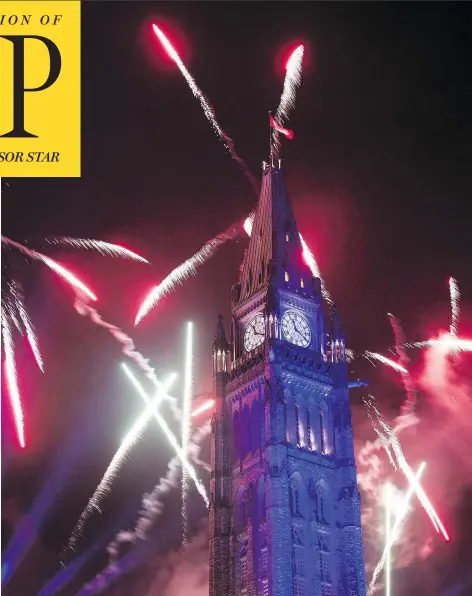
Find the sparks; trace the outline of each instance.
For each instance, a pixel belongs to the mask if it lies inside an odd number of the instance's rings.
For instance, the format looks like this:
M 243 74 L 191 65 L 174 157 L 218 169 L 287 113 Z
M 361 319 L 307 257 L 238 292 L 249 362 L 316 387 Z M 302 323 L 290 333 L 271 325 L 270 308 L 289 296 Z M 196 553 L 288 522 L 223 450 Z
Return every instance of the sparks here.
M 291 111 L 295 108 L 296 92 L 301 83 L 302 63 L 304 52 L 304 45 L 299 45 L 292 53 L 289 58 L 286 65 L 286 73 L 284 81 L 283 89 L 276 115 L 276 121 L 283 126 L 284 120 L 288 119 Z M 273 130 L 273 134 L 274 148 L 278 154 L 280 147 L 280 136 L 277 130 Z
M 410 502 L 414 492 L 413 485 L 410 484 L 408 490 L 405 494 L 401 503 L 389 536 L 387 537 L 384 550 L 381 558 L 375 567 L 369 588 L 369 593 L 372 594 L 375 583 L 383 568 L 386 563 L 390 564 L 390 554 L 393 545 L 398 538 L 402 523 L 408 513 Z M 415 476 L 416 481 L 419 481 L 426 467 L 426 463 L 422 462 Z M 390 576 L 390 570 L 387 575 Z
M 183 453 L 176 438 L 159 412 L 153 407 L 153 415 L 175 451 L 187 473 L 194 483 L 199 493 L 203 499 L 207 507 L 209 507 L 209 500 L 202 482 L 197 477 L 195 470 Z M 140 383 L 126 364 L 122 364 L 123 369 L 133 385 L 148 406 L 151 400 Z
M 72 286 L 75 291 L 79 290 L 82 292 L 92 300 L 96 302 L 97 298 L 93 292 L 76 276 L 53 259 L 37 251 L 28 248 L 19 243 L 4 236 L 1 237 L 2 242 L 17 249 L 30 258 L 41 261 L 58 275 Z
M 210 123 L 213 129 L 222 142 L 226 149 L 232 157 L 239 165 L 255 191 L 258 192 L 259 184 L 250 171 L 243 159 L 237 154 L 233 141 L 220 126 L 217 121 L 214 109 L 209 102 L 184 64 L 178 53 L 160 27 L 153 23 L 152 27 L 155 34 L 171 59 L 175 62 L 188 84 L 194 96 L 200 103 L 207 119 Z
M 73 531 L 68 544 L 62 556 L 63 559 L 67 552 L 74 549 L 77 542 L 82 535 L 85 523 L 95 510 L 101 512 L 99 506 L 104 497 L 109 493 L 113 482 L 129 454 L 131 450 L 137 443 L 154 414 L 155 410 L 160 406 L 164 396 L 174 381 L 176 376 L 175 374 L 171 374 L 165 382 L 158 388 L 156 397 L 151 401 L 143 412 L 138 418 L 122 442 L 114 456 L 97 488 L 94 492 L 85 509 L 81 515 Z
M 60 237 L 56 238 L 47 239 L 47 243 L 55 245 L 66 244 L 78 249 L 91 250 L 96 251 L 105 256 L 120 257 L 149 264 L 149 261 L 131 250 L 116 244 L 102 241 L 101 240 L 73 238 L 69 237 Z
M 182 451 L 184 459 L 188 459 L 190 434 L 191 430 L 192 385 L 193 380 L 192 373 L 192 362 L 193 328 L 192 323 L 189 321 L 187 329 L 184 387 L 182 421 Z M 184 545 L 188 543 L 188 536 L 187 501 L 189 484 L 187 474 L 184 467 L 182 470 L 182 506 L 181 510 L 182 518 L 182 536 Z
M 14 346 L 10 324 L 6 315 L 2 311 L 2 335 L 5 354 L 5 375 L 13 412 L 19 444 L 23 448 L 25 448 L 24 419 L 16 372 Z
M 399 359 L 398 363 L 405 368 L 407 372 L 401 372 L 403 385 L 405 390 L 406 398 L 404 403 L 402 406 L 402 413 L 407 414 L 414 411 L 416 404 L 416 387 L 412 377 L 408 370 L 408 366 L 410 361 L 405 348 L 405 337 L 399 320 L 392 314 L 388 312 L 388 316 L 395 336 L 395 350 Z
M 380 354 L 372 352 L 366 350 L 363 354 L 365 358 L 369 359 L 373 359 L 379 361 L 384 364 L 394 369 L 395 370 L 404 374 L 408 374 L 408 370 L 403 366 L 397 362 L 394 361 Z
M 332 299 L 326 287 L 323 279 L 321 276 L 319 268 L 315 258 L 301 234 L 299 234 L 303 252 L 304 259 L 314 277 L 319 278 L 321 283 L 322 295 L 329 304 L 333 304 Z M 244 221 L 243 228 L 246 233 L 250 238 L 251 235 L 255 216 L 255 212 L 253 210 Z
M 140 322 L 149 312 L 165 295 L 174 290 L 177 284 L 182 284 L 184 280 L 191 276 L 196 276 L 198 268 L 211 258 L 223 244 L 232 239 L 238 234 L 237 230 L 232 226 L 222 233 L 205 243 L 201 249 L 191 257 L 172 271 L 161 283 L 152 288 L 142 302 L 135 320 L 137 326 Z
M 456 336 L 460 317 L 460 292 L 457 281 L 452 277 L 449 279 L 449 283 L 451 306 L 451 315 L 450 336 Z
M 430 519 L 437 532 L 441 532 L 445 540 L 449 542 L 449 536 L 446 530 L 427 495 L 416 478 L 403 453 L 403 451 L 396 434 L 382 418 L 378 409 L 371 405 L 381 429 L 382 435 L 378 433 L 383 443 L 385 448 L 390 447 L 393 451 L 398 465 L 413 488 L 420 502 Z M 375 425 L 373 429 L 377 430 Z
M 210 399 L 206 401 L 192 412 L 192 417 L 194 417 L 198 416 L 204 412 L 212 409 L 214 405 L 215 401 L 212 399 Z

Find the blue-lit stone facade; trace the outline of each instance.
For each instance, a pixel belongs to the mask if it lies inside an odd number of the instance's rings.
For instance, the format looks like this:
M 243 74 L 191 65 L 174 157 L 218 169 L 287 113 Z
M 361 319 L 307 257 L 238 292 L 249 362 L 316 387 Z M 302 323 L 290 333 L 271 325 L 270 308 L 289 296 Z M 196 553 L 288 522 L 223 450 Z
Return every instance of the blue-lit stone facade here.
M 345 341 L 337 313 L 334 308 L 329 336 L 326 331 L 320 284 L 303 261 L 300 242 L 279 169 L 268 168 L 264 171 L 261 195 L 254 221 L 253 232 L 241 271 L 240 280 L 233 290 L 232 344 L 227 343 L 221 318 L 213 348 L 215 408 L 212 424 L 212 454 L 210 524 L 210 596 L 362 596 L 366 594 L 359 494 L 357 488 L 345 353 Z M 304 347 L 286 339 L 280 323 L 287 312 L 299 314 L 310 329 L 308 346 Z M 258 345 L 247 352 L 244 342 L 247 327 L 258 313 L 264 318 L 265 329 Z

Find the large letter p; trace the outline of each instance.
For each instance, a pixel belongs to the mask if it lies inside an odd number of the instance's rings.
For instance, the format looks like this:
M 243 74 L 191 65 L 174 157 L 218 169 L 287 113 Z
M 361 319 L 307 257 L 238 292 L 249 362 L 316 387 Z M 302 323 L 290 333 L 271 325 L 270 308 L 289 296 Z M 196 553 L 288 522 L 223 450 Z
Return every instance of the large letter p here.
M 0 36 L 12 42 L 14 47 L 13 60 L 13 104 L 14 108 L 13 121 L 13 129 L 0 137 L 37 137 L 37 135 L 27 132 L 24 127 L 24 96 L 25 92 L 36 92 L 44 90 L 53 85 L 59 76 L 61 69 L 61 55 L 57 46 L 49 39 L 42 36 L 28 35 L 14 35 L 10 36 Z M 25 71 L 24 54 L 25 56 L 24 43 L 26 38 L 35 39 L 43 42 L 48 49 L 50 61 L 50 67 L 48 76 L 45 82 L 37 88 L 25 88 Z

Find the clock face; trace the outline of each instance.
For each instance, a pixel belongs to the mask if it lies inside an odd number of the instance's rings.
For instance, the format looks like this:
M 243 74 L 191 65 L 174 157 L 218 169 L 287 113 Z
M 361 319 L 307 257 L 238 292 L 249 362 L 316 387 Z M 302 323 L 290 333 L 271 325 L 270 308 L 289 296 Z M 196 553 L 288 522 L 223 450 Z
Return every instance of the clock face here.
M 291 343 L 301 347 L 308 347 L 311 342 L 311 329 L 305 317 L 298 313 L 293 311 L 288 311 L 282 316 L 281 325 L 282 333 L 284 338 Z
M 258 346 L 264 341 L 265 337 L 265 324 L 264 317 L 260 314 L 258 314 L 248 323 L 245 329 L 244 336 L 244 346 L 246 351 L 248 352 L 252 350 Z

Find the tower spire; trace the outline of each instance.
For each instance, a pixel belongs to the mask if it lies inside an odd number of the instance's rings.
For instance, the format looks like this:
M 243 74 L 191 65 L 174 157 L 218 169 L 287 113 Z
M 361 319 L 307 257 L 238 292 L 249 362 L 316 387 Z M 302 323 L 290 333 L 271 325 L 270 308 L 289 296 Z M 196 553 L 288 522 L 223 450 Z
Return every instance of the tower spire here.
M 262 172 L 262 182 L 260 195 L 253 222 L 251 236 L 241 269 L 238 294 L 234 303 L 241 304 L 262 290 L 272 285 L 277 288 L 295 289 L 307 296 L 318 295 L 318 284 L 314 283 L 311 272 L 303 257 L 303 251 L 298 230 L 286 191 L 280 168 L 271 165 Z

